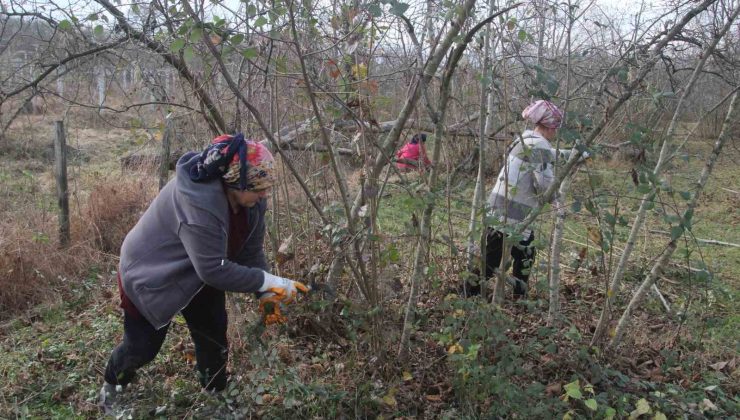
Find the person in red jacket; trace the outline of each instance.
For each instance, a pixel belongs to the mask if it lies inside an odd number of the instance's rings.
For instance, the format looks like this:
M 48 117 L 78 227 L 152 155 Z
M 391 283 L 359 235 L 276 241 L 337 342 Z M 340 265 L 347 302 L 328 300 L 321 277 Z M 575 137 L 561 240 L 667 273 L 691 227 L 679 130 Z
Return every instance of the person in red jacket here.
M 426 167 L 431 165 L 431 161 L 427 157 L 425 145 L 426 139 L 426 134 L 420 133 L 413 136 L 410 142 L 404 145 L 396 154 L 396 165 L 399 170 L 403 172 L 408 172 L 414 170 L 423 171 Z

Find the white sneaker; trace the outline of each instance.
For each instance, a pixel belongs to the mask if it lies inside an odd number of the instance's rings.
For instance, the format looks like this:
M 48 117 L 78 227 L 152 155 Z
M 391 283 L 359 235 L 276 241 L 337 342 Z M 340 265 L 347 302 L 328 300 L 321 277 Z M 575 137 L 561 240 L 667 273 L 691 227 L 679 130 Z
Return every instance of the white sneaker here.
M 99 400 L 98 405 L 104 413 L 105 415 L 114 416 L 115 412 L 114 405 L 117 405 L 119 394 L 122 390 L 122 387 L 119 385 L 115 385 L 105 382 L 100 391 L 99 396 Z

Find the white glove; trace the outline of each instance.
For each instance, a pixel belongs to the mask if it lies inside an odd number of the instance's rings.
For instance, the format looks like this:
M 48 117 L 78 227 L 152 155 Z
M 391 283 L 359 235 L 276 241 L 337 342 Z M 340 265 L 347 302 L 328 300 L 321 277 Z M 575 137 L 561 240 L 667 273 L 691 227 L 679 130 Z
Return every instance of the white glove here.
M 304 284 L 281 277 L 273 275 L 263 270 L 264 276 L 264 280 L 263 284 L 258 291 L 263 293 L 270 292 L 279 295 L 284 295 L 284 299 L 288 301 L 292 300 L 299 290 L 305 293 L 309 290 Z

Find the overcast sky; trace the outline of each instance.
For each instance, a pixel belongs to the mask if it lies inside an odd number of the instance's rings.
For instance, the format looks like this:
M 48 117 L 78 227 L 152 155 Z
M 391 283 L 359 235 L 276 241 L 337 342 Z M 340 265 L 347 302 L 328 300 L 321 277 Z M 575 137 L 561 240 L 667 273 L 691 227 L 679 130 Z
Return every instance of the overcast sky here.
M 53 7 L 52 3 L 67 10 L 71 7 L 76 13 L 82 13 L 101 8 L 100 6 L 88 0 L 56 0 L 52 1 L 46 0 L 0 0 L 0 4 L 6 7 L 10 4 L 21 4 L 27 11 L 36 7 L 47 9 Z M 602 7 L 607 10 L 618 11 L 632 13 L 637 12 L 643 2 L 636 0 L 593 0 L 594 5 Z M 223 0 L 222 3 L 232 10 L 236 10 L 244 4 L 239 0 Z M 119 2 L 114 1 L 114 4 L 121 3 L 119 7 L 125 12 L 129 9 L 128 5 L 134 3 L 131 1 L 123 0 Z M 426 1 L 414 0 L 407 0 L 405 1 L 413 6 L 422 7 Z M 652 4 L 659 5 L 663 3 L 659 0 L 657 1 L 651 0 L 645 2 L 648 4 L 647 9 L 652 8 Z M 581 0 L 581 4 L 587 4 L 589 0 Z M 145 2 L 136 1 L 141 5 L 149 3 Z M 482 1 L 479 3 L 486 3 Z

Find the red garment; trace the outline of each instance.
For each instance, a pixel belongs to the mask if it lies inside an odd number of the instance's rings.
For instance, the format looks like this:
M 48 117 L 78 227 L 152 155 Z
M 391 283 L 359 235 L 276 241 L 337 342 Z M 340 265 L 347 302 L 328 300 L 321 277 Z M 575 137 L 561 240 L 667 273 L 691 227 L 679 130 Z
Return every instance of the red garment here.
M 121 277 L 119 272 L 117 276 L 117 280 L 119 291 L 121 301 L 120 306 L 126 313 L 128 315 L 133 318 L 138 320 L 143 318 L 138 310 L 125 293 L 122 287 Z
M 413 165 L 401 162 L 397 162 L 396 165 L 400 170 L 411 170 L 416 169 L 423 170 L 424 167 L 430 165 L 431 163 L 426 154 L 424 143 L 407 143 L 397 152 L 396 157 L 398 159 L 403 159 L 409 161 L 414 161 L 418 162 L 421 159 L 424 164 L 417 167 Z
M 243 247 L 250 232 L 248 224 L 248 209 L 239 206 L 238 212 L 234 214 L 230 207 L 229 216 L 229 223 L 228 242 L 227 255 L 230 260 L 234 260 Z

